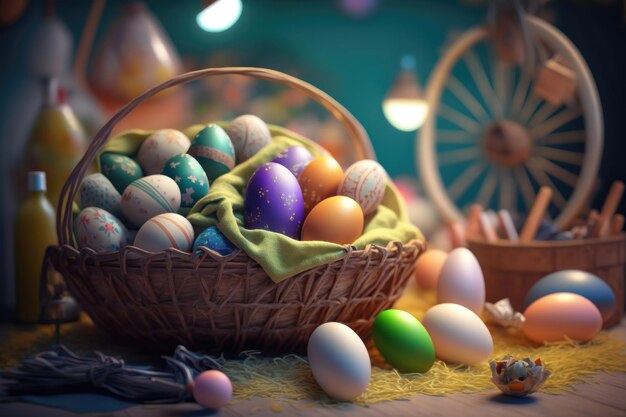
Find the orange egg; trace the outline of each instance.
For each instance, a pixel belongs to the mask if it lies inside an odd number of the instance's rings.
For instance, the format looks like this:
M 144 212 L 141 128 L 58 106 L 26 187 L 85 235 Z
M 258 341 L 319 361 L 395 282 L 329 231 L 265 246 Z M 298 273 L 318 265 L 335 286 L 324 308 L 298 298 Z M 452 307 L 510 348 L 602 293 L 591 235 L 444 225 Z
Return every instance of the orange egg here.
M 419 288 L 427 290 L 437 288 L 437 284 L 442 267 L 448 255 L 445 251 L 434 249 L 430 249 L 420 256 L 415 267 L 415 275 Z
M 523 330 L 528 338 L 538 343 L 563 340 L 567 337 L 576 341 L 585 342 L 593 338 L 602 328 L 602 317 L 597 307 L 588 299 L 575 293 L 561 292 L 547 295 L 538 299 L 528 306 L 524 314 L 525 319 Z
M 349 244 L 353 242 L 362 234 L 364 223 L 364 218 L 362 210 L 358 203 L 354 200 L 348 197 L 342 196 L 333 196 L 322 201 L 314 206 L 306 218 L 301 231 L 301 240 L 318 240 L 341 244 Z
M 313 159 L 299 175 L 298 181 L 302 190 L 304 202 L 305 212 L 309 212 L 313 207 L 321 201 L 336 194 L 343 177 L 343 170 L 337 161 L 333 158 L 329 156 L 321 156 Z

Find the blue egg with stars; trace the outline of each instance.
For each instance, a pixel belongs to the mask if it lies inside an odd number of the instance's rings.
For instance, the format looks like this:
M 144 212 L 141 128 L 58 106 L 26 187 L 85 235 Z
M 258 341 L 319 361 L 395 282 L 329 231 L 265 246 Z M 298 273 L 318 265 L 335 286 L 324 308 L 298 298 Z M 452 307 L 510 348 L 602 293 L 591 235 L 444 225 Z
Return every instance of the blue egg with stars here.
M 299 239 L 304 216 L 304 201 L 301 188 L 296 178 L 290 170 L 284 166 L 274 162 L 270 162 L 262 165 L 253 173 L 248 182 L 244 199 L 244 226 L 248 229 L 262 229 L 283 234 L 295 239 Z
M 178 212 L 182 215 L 187 215 L 196 202 L 205 196 L 209 190 L 209 182 L 206 174 L 199 162 L 193 156 L 186 154 L 177 154 L 168 160 L 160 173 L 169 177 L 175 181 L 180 190 L 181 196 L 181 204 Z
M 196 252 L 199 247 L 206 247 L 224 256 L 229 254 L 237 249 L 221 232 L 216 226 L 212 226 L 203 230 L 197 237 L 193 245 L 192 252 Z

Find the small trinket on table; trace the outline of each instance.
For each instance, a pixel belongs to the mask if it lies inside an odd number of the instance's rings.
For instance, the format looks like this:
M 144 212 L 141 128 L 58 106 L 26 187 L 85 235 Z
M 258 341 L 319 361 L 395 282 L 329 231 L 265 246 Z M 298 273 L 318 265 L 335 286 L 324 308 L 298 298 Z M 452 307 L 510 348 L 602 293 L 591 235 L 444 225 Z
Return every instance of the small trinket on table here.
M 529 357 L 519 361 L 507 354 L 502 360 L 489 362 L 492 373 L 492 382 L 506 395 L 521 397 L 531 394 L 536 391 L 551 374 L 545 367 L 539 358 L 533 361 Z

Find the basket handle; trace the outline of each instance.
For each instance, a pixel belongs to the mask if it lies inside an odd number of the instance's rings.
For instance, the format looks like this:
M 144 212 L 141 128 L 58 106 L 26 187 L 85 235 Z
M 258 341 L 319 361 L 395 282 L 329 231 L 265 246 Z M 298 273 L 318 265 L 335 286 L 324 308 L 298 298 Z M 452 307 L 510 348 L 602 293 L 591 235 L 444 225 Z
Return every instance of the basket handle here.
M 115 126 L 129 113 L 145 101 L 162 91 L 175 86 L 188 83 L 199 78 L 221 75 L 242 75 L 275 82 L 289 86 L 301 91 L 327 109 L 344 127 L 349 134 L 353 146 L 360 159 L 366 158 L 376 159 L 370 140 L 364 128 L 349 111 L 327 94 L 310 84 L 289 75 L 274 70 L 251 67 L 224 67 L 204 69 L 183 74 L 173 78 L 145 92 L 128 103 L 113 116 L 95 135 L 85 154 L 75 167 L 62 188 L 57 209 L 57 237 L 60 245 L 72 244 L 72 205 L 83 178 L 90 165 L 105 144 Z

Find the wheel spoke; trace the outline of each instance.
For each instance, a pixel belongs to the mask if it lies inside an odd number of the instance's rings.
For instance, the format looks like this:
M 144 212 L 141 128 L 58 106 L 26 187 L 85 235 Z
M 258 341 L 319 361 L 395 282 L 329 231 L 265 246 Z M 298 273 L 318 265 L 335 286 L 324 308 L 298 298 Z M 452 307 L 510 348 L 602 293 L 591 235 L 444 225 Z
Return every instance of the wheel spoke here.
M 554 113 L 557 109 L 556 107 L 547 102 L 543 102 L 543 104 L 536 113 L 533 114 L 532 117 L 528 120 L 527 125 L 531 128 L 541 123 L 545 122 L 550 115 Z
M 522 70 L 520 73 L 520 78 L 515 90 L 511 104 L 511 114 L 519 114 L 525 103 L 527 95 L 530 82 L 530 76 L 527 72 Z
M 476 201 L 484 207 L 486 208 L 489 207 L 489 203 L 497 185 L 497 178 L 492 169 L 490 169 L 483 183 L 480 188 L 479 192 L 477 196 Z
M 519 120 L 522 124 L 526 124 L 535 111 L 538 106 L 541 102 L 541 100 L 531 93 L 528 97 L 519 113 Z
M 438 163 L 441 165 L 450 165 L 470 160 L 473 160 L 477 158 L 481 155 L 481 150 L 477 147 L 465 147 L 467 148 L 458 149 L 446 152 L 442 152 L 437 155 Z
M 482 173 L 485 168 L 485 163 L 482 161 L 475 161 L 456 178 L 453 183 L 448 186 L 448 194 L 455 203 L 462 195 L 474 182 L 478 176 Z
M 460 127 L 468 132 L 478 132 L 481 127 L 477 122 L 471 119 L 465 115 L 456 110 L 455 110 L 444 104 L 440 104 L 438 110 L 438 115 Z
M 504 114 L 505 110 L 505 105 L 503 104 L 507 102 L 506 97 L 505 73 L 504 63 L 500 60 L 496 58 L 492 61 L 494 64 L 492 67 L 493 78 L 494 92 L 498 99 Z
M 472 134 L 467 132 L 463 130 L 438 130 L 435 137 L 437 142 L 443 143 L 462 144 L 469 144 L 476 143 L 476 138 Z
M 566 200 L 560 191 L 540 165 L 535 162 L 537 161 L 530 159 L 526 165 L 531 173 L 539 184 L 548 186 L 553 189 L 552 203 L 561 211 L 566 204 Z
M 456 77 L 450 75 L 448 82 L 448 88 L 472 114 L 476 119 L 484 124 L 489 120 L 489 117 L 482 105 L 478 101 Z
M 584 157 L 584 154 L 577 152 L 560 149 L 544 146 L 537 146 L 535 152 L 539 155 L 545 157 L 550 160 L 563 162 L 574 165 L 582 165 Z
M 514 201 L 515 197 L 515 193 L 514 186 L 510 172 L 508 169 L 502 169 L 500 172 L 500 208 L 504 208 L 510 211 L 515 207 Z
M 572 121 L 581 116 L 581 109 L 577 106 L 557 113 L 545 121 L 531 128 L 530 133 L 533 138 L 540 138 L 554 131 Z
M 543 167 L 546 172 L 564 183 L 568 185 L 573 189 L 575 188 L 578 182 L 579 178 L 577 175 L 567 170 L 547 159 L 540 156 L 536 156 L 532 158 L 536 161 L 532 163 L 538 164 Z
M 527 172 L 523 167 L 518 167 L 516 170 L 516 177 L 520 185 L 521 190 L 524 203 L 527 211 L 532 207 L 535 197 L 535 192 Z
M 472 50 L 469 50 L 463 57 L 465 63 L 472 77 L 482 96 L 485 100 L 489 108 L 492 115 L 497 119 L 502 118 L 502 109 L 497 97 L 494 92 L 476 53 Z
M 540 143 L 544 145 L 558 145 L 580 143 L 584 143 L 586 140 L 586 132 L 583 130 L 576 130 L 574 131 L 556 132 L 536 139 L 537 143 Z

